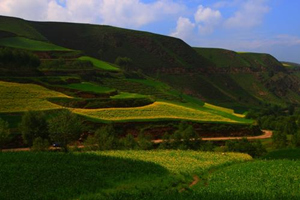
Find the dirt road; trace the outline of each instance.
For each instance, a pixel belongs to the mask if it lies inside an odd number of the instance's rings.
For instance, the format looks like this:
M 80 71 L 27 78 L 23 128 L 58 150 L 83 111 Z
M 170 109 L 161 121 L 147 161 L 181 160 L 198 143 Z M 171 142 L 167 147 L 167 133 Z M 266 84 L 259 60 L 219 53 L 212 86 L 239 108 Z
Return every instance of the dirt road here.
M 243 138 L 247 138 L 248 140 L 263 139 L 271 138 L 273 133 L 272 131 L 268 130 L 263 130 L 261 131 L 265 134 L 258 136 L 250 136 L 246 137 L 248 136 L 242 137 L 218 137 L 206 138 L 202 138 L 203 141 L 219 141 L 228 140 L 232 140 L 236 139 L 239 140 Z M 160 139 L 156 140 L 153 140 L 151 141 L 157 144 L 161 143 L 164 141 Z

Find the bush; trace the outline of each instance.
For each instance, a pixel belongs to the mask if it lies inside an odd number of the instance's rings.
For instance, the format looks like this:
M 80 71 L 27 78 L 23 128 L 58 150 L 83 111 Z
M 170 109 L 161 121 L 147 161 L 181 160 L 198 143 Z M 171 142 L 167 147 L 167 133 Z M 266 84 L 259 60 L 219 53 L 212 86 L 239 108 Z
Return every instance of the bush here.
M 137 148 L 138 146 L 137 142 L 135 140 L 133 135 L 129 134 L 127 134 L 126 137 L 120 139 L 120 143 L 122 148 L 125 149 L 127 149 L 132 150 Z
M 287 134 L 285 132 L 281 131 L 273 131 L 272 140 L 273 138 L 273 143 L 275 147 L 275 148 L 279 149 L 287 147 L 288 142 L 287 139 Z
M 151 136 L 146 136 L 142 133 L 141 132 L 138 136 L 137 140 L 138 146 L 139 149 L 144 150 L 149 150 L 153 148 L 153 144 L 151 140 L 152 140 Z
M 27 111 L 22 117 L 21 123 L 19 127 L 19 128 L 22 133 L 22 137 L 25 143 L 32 147 L 33 143 L 33 140 L 36 138 L 40 137 L 44 139 L 47 139 L 49 136 L 48 127 L 48 123 L 47 123 L 45 114 L 41 112 Z
M 10 131 L 8 122 L 5 121 L 0 118 L 0 150 L 1 152 L 3 148 L 6 143 L 9 142 L 10 136 Z
M 292 137 L 291 142 L 293 147 L 300 147 L 300 130 L 298 130 Z
M 82 128 L 82 124 L 81 122 L 76 115 L 72 113 L 68 110 L 63 110 L 65 111 L 60 112 L 57 116 L 49 120 L 49 126 L 50 138 L 51 138 L 53 142 L 55 142 L 59 143 L 64 151 L 67 152 L 68 150 L 67 146 L 70 142 L 75 140 L 79 138 L 81 133 Z
M 33 141 L 33 144 L 31 148 L 32 151 L 47 151 L 49 148 L 50 144 L 48 140 L 46 139 L 44 139 L 40 137 L 37 137 L 39 138 L 35 138 Z
M 252 156 L 253 157 L 257 157 L 262 156 L 265 152 L 266 154 L 266 149 L 264 148 L 259 140 L 252 142 L 245 138 L 241 139 L 243 140 L 228 140 L 225 144 L 226 147 L 228 151 L 233 152 L 237 152 L 246 153 Z

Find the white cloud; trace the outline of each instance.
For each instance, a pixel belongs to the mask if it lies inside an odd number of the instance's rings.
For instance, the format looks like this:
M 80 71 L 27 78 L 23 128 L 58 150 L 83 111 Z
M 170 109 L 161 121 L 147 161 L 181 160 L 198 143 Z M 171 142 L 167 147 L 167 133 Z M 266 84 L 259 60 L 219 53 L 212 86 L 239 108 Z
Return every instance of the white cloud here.
M 227 19 L 224 25 L 228 28 L 251 28 L 261 24 L 266 13 L 268 13 L 270 9 L 266 4 L 267 0 L 246 0 L 248 1 L 243 2 L 237 12 L 235 12 L 233 16 Z
M 204 8 L 201 4 L 198 8 L 198 9 L 194 16 L 195 20 L 196 23 L 200 25 L 198 25 L 199 29 L 199 32 L 203 34 L 207 34 L 212 33 L 217 25 L 221 22 L 222 16 L 219 10 L 214 10 L 208 7 Z
M 188 40 L 192 38 L 193 32 L 196 25 L 189 20 L 188 18 L 180 17 L 177 22 L 177 26 L 175 31 L 172 34 L 171 32 L 171 36 L 180 38 L 184 40 Z
M 14 0 L 0 0 L 0 14 L 4 15 L 15 16 L 31 20 L 69 21 L 76 22 L 82 22 L 106 24 L 131 28 L 137 28 L 162 19 L 167 19 L 176 17 L 187 8 L 183 4 L 177 3 L 172 0 L 158 0 L 152 3 L 144 3 L 140 0 L 22 0 L 18 1 Z
M 42 20 L 46 18 L 47 14 L 46 12 L 49 0 L 17 0 L 19 1 L 13 0 L 0 0 L 0 14 L 3 15 L 14 16 L 22 18 L 24 18 L 32 20 Z

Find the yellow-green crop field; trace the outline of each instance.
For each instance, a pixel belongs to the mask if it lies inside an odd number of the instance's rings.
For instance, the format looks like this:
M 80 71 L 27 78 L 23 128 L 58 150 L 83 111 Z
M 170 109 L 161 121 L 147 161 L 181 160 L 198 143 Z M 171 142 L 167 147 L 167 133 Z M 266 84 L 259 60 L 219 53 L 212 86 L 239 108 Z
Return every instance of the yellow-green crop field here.
M 95 154 L 125 159 L 138 160 L 142 161 L 151 162 L 162 166 L 172 173 L 179 174 L 184 174 L 193 175 L 196 173 L 201 173 L 211 168 L 239 162 L 252 160 L 251 156 L 247 154 L 237 153 L 227 153 L 225 154 L 213 152 L 184 151 L 180 150 L 160 150 L 156 151 L 104 151 L 96 152 Z
M 138 121 L 173 120 L 186 120 L 204 122 L 214 122 L 237 123 L 251 123 L 246 119 L 239 117 L 227 112 L 227 110 L 221 110 L 214 107 L 201 107 L 197 108 L 188 107 L 170 102 L 161 102 L 159 101 L 152 104 L 140 107 L 120 108 L 81 109 L 69 109 L 74 113 L 101 121 Z M 0 112 L 22 112 L 30 110 L 45 110 L 58 109 L 62 108 L 61 106 L 47 101 L 48 98 L 60 97 L 71 98 L 66 95 L 34 84 L 24 84 L 0 81 L 0 91 L 1 101 Z
M 1 95 L 0 104 L 0 112 L 22 112 L 30 110 L 48 110 L 61 108 L 61 106 L 52 103 L 46 100 L 47 98 L 56 97 L 69 97 L 59 92 L 52 91 L 41 86 L 33 84 L 21 84 L 17 83 L 7 82 L 0 81 L 0 97 Z
M 245 117 L 245 115 L 241 114 L 234 113 L 234 110 L 232 109 L 222 107 L 214 105 L 207 103 L 206 104 L 205 102 L 204 107 L 215 110 L 218 110 L 222 112 L 228 113 L 234 115 L 238 117 Z
M 141 107 L 129 108 L 116 108 L 94 109 L 73 109 L 73 113 L 74 112 L 78 114 L 97 119 L 107 121 L 114 121 L 145 120 L 168 119 L 178 119 L 196 121 L 208 121 L 219 122 L 240 123 L 240 121 L 232 119 L 204 110 L 194 109 L 174 104 L 165 102 L 155 102 L 153 104 Z

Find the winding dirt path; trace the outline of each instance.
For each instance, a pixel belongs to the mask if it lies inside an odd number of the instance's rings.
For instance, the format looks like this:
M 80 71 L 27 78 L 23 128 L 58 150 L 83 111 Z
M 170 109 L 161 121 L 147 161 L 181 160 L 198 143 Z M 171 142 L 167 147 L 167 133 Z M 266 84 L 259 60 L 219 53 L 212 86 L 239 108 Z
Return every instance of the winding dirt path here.
M 237 137 L 218 137 L 206 138 L 202 138 L 203 141 L 215 141 L 232 140 L 236 140 L 234 139 L 240 140 L 244 138 L 247 138 L 248 140 L 263 139 L 271 138 L 273 134 L 274 133 L 270 130 L 263 130 L 261 131 L 265 134 L 259 136 Z M 161 139 L 157 139 L 159 140 L 153 140 L 151 141 L 157 144 L 161 143 L 164 141 Z

